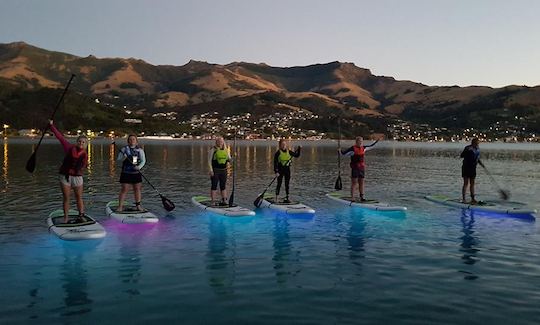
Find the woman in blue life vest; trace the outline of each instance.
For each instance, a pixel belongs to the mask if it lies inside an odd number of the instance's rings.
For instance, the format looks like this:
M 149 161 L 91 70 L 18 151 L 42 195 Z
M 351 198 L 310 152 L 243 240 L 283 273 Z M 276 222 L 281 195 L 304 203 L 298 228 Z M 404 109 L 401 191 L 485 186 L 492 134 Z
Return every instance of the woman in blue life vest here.
M 350 164 L 351 170 L 351 200 L 355 201 L 355 189 L 357 184 L 359 188 L 359 192 L 360 202 L 365 202 L 364 193 L 364 186 L 365 170 L 366 166 L 365 161 L 365 153 L 373 148 L 374 145 L 379 141 L 378 139 L 373 143 L 367 146 L 363 145 L 363 137 L 357 136 L 355 142 L 356 144 L 345 150 L 341 150 L 341 148 L 337 148 L 339 153 L 346 156 L 350 156 L 351 160 Z
M 476 170 L 477 164 L 484 166 L 480 159 L 479 138 L 473 138 L 471 144 L 465 147 L 460 156 L 463 160 L 462 169 L 463 184 L 462 189 L 462 202 L 466 204 L 466 198 L 467 188 L 470 183 L 470 188 L 471 204 L 475 204 L 478 203 L 475 198 L 475 186 Z
M 227 179 L 227 167 L 231 160 L 230 151 L 226 145 L 223 137 L 217 137 L 215 140 L 215 144 L 208 153 L 208 158 L 209 174 L 211 182 L 211 189 L 210 194 L 212 203 L 217 205 L 224 206 L 228 205 L 226 201 L 227 195 L 226 187 Z M 215 199 L 217 195 L 218 182 L 220 187 L 221 200 L 219 203 L 215 204 Z
M 284 177 L 285 181 L 285 188 L 286 196 L 283 202 L 286 203 L 290 203 L 289 196 L 289 185 L 291 176 L 291 172 L 290 167 L 293 157 L 297 159 L 300 155 L 301 147 L 299 145 L 295 151 L 290 150 L 288 141 L 282 138 L 279 142 L 279 147 L 278 151 L 274 154 L 274 171 L 276 174 L 277 179 L 276 194 L 276 202 L 278 202 L 278 198 L 282 183 Z
M 117 211 L 123 211 L 124 207 L 123 206 L 125 198 L 130 187 L 133 189 L 136 209 L 140 211 L 145 211 L 141 205 L 142 195 L 142 177 L 140 171 L 145 166 L 146 160 L 144 150 L 138 146 L 138 138 L 132 134 L 128 136 L 127 145 L 120 149 L 117 159 L 118 161 L 122 161 L 122 169 L 120 178 L 121 188 L 119 196 L 119 203 Z

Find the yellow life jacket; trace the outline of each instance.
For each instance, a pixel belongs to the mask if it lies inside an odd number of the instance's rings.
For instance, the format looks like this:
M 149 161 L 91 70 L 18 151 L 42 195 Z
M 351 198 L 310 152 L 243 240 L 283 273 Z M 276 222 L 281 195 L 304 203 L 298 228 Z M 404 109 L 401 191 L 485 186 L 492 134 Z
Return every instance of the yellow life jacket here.
M 281 166 L 286 166 L 290 165 L 291 159 L 292 157 L 288 149 L 284 152 L 282 150 L 278 150 L 280 151 L 278 158 L 278 161 Z

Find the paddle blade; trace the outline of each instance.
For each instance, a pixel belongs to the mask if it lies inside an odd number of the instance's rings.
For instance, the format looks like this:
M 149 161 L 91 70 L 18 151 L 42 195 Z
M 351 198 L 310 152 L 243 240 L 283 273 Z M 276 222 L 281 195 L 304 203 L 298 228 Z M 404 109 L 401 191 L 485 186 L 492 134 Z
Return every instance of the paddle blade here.
M 255 200 L 253 204 L 254 204 L 255 207 L 259 208 L 261 204 L 263 197 L 263 195 L 259 195 Z
M 31 156 L 28 160 L 26 165 L 26 169 L 29 173 L 33 173 L 35 169 L 36 165 L 36 152 L 34 151 Z
M 510 193 L 508 191 L 500 190 L 499 192 L 502 200 L 503 200 L 507 201 L 510 197 Z
M 230 196 L 229 198 L 228 205 L 232 207 L 233 205 L 234 207 L 234 191 Z
M 175 204 L 171 201 L 162 195 L 160 195 L 164 209 L 169 212 L 175 209 Z
M 335 190 L 342 190 L 342 181 L 340 176 L 338 176 L 337 180 L 336 178 L 335 186 Z

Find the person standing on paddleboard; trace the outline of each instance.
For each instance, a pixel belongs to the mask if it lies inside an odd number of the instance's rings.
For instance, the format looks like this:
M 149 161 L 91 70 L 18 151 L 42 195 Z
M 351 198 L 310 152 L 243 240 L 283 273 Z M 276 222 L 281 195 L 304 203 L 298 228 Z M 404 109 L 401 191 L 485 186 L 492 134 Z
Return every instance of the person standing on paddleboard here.
M 211 183 L 211 198 L 212 204 L 215 204 L 215 198 L 217 195 L 217 187 L 219 182 L 221 197 L 220 206 L 225 206 L 229 205 L 226 201 L 227 195 L 226 189 L 227 177 L 227 165 L 232 159 L 223 137 L 220 136 L 215 139 L 215 144 L 209 152 L 208 156 L 209 172 Z
M 133 190 L 135 201 L 135 205 L 138 211 L 145 211 L 141 205 L 142 195 L 142 176 L 140 171 L 144 166 L 146 162 L 145 152 L 142 148 L 138 146 L 138 140 L 136 136 L 132 134 L 128 136 L 127 143 L 128 143 L 125 147 L 121 148 L 117 158 L 118 161 L 122 161 L 122 169 L 120 178 L 121 188 L 119 196 L 119 202 L 117 210 L 119 212 L 123 211 L 123 204 L 130 186 Z
M 480 160 L 479 138 L 473 138 L 471 144 L 466 146 L 460 156 L 463 160 L 462 169 L 463 184 L 462 191 L 462 202 L 466 204 L 466 197 L 467 187 L 470 186 L 471 204 L 475 204 L 478 203 L 475 198 L 475 185 L 476 171 L 477 163 L 484 167 L 483 163 Z
M 64 159 L 59 171 L 60 175 L 60 182 L 63 198 L 64 222 L 68 224 L 68 220 L 70 205 L 70 197 L 72 188 L 75 195 L 77 207 L 79 212 L 79 216 L 76 221 L 79 222 L 83 222 L 85 217 L 84 210 L 84 204 L 82 196 L 83 192 L 83 172 L 86 168 L 88 164 L 88 155 L 86 149 L 88 144 L 88 140 L 86 136 L 82 135 L 77 138 L 77 144 L 73 145 L 68 142 L 62 134 L 55 126 L 52 120 L 49 120 L 50 128 L 63 147 L 65 155 Z
M 282 183 L 284 177 L 285 179 L 285 189 L 286 195 L 284 203 L 290 203 L 289 196 L 289 185 L 291 176 L 291 172 L 290 167 L 293 157 L 297 159 L 300 155 L 301 147 L 299 145 L 295 151 L 290 150 L 288 141 L 285 139 L 279 139 L 279 147 L 278 151 L 274 154 L 274 171 L 276 175 L 277 179 L 276 192 L 276 202 L 278 202 L 278 198 Z
M 350 156 L 351 160 L 350 164 L 351 170 L 351 200 L 354 201 L 355 199 L 355 189 L 357 183 L 360 191 L 359 192 L 360 202 L 365 202 L 364 193 L 365 163 L 365 152 L 371 150 L 375 144 L 380 140 L 378 139 L 373 143 L 367 146 L 363 145 L 363 137 L 357 136 L 354 145 L 344 151 L 338 148 L 339 153 L 346 156 Z

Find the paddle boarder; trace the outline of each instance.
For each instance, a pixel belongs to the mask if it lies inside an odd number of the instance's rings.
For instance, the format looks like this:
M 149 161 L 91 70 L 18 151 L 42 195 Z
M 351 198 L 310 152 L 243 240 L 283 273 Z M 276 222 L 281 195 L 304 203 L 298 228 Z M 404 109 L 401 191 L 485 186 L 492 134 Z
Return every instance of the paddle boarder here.
M 62 146 L 65 154 L 62 165 L 59 170 L 60 178 L 60 184 L 63 196 L 63 202 L 64 222 L 68 223 L 69 219 L 70 199 L 72 189 L 76 199 L 77 208 L 79 215 L 75 222 L 85 222 L 84 205 L 82 196 L 83 192 L 83 173 L 88 164 L 88 155 L 86 149 L 88 144 L 88 140 L 86 136 L 82 135 L 78 137 L 75 145 L 70 144 L 59 130 L 55 127 L 53 120 L 49 120 L 51 130 Z
M 278 151 L 274 154 L 274 171 L 276 175 L 277 179 L 276 194 L 276 202 L 278 202 L 278 198 L 283 180 L 285 178 L 285 188 L 286 196 L 282 203 L 290 203 L 289 196 L 289 186 L 291 175 L 291 171 L 290 167 L 293 157 L 296 158 L 300 157 L 301 146 L 298 146 L 295 151 L 292 151 L 289 146 L 289 142 L 285 139 L 279 139 L 279 147 Z
M 117 159 L 118 161 L 122 161 L 122 169 L 120 178 L 121 188 L 118 201 L 119 201 L 118 207 L 116 211 L 121 212 L 124 208 L 123 206 L 125 198 L 130 187 L 133 189 L 135 202 L 135 206 L 138 211 L 145 211 L 141 205 L 142 197 L 142 175 L 140 171 L 146 163 L 145 151 L 138 145 L 138 140 L 136 135 L 130 134 L 127 139 L 127 145 L 120 149 Z
M 228 198 L 226 189 L 227 177 L 227 165 L 232 160 L 229 149 L 226 145 L 223 137 L 219 136 L 215 139 L 215 145 L 209 150 L 208 157 L 209 174 L 211 182 L 211 190 L 210 192 L 212 204 L 221 206 L 227 206 L 226 198 Z M 221 200 L 217 205 L 215 199 L 217 195 L 218 182 L 220 187 Z
M 470 187 L 471 204 L 477 204 L 478 202 L 475 198 L 475 187 L 476 169 L 478 164 L 485 168 L 483 164 L 480 159 L 479 138 L 473 138 L 470 145 L 467 145 L 463 150 L 460 157 L 463 158 L 462 169 L 463 184 L 462 189 L 462 202 L 466 204 L 466 199 L 467 187 Z
M 349 156 L 351 159 L 350 165 L 351 169 L 351 200 L 354 201 L 355 199 L 355 191 L 356 185 L 358 185 L 360 202 L 365 202 L 364 193 L 364 186 L 365 170 L 366 166 L 365 161 L 365 153 L 370 150 L 378 143 L 379 139 L 369 145 L 363 145 L 363 137 L 359 136 L 355 140 L 355 144 L 349 148 L 345 150 L 341 150 L 341 148 L 337 148 L 339 153 L 345 156 Z

